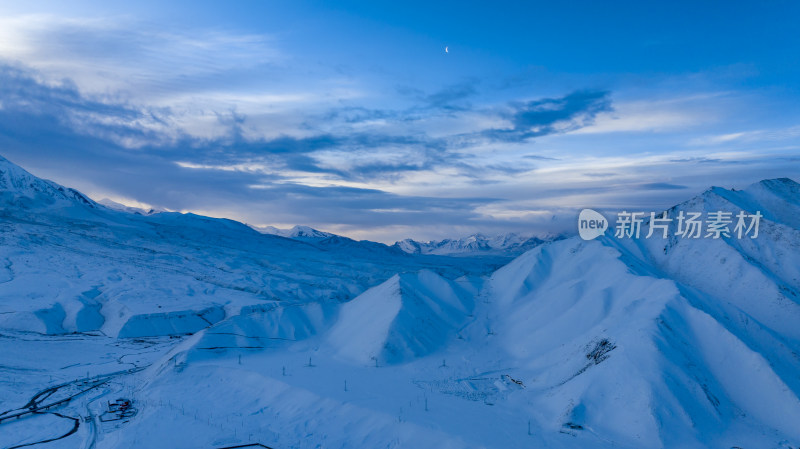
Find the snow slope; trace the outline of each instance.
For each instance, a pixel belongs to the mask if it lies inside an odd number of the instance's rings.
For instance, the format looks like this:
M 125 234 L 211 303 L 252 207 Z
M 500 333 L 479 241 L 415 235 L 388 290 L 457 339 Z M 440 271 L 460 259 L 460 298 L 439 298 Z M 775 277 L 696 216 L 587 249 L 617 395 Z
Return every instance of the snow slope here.
M 43 206 L 55 207 L 77 203 L 90 207 L 97 207 L 94 202 L 76 190 L 64 187 L 49 181 L 38 178 L 0 156 L 0 203 L 7 207 L 15 207 L 24 209 Z
M 338 320 L 329 337 L 332 350 L 347 358 L 366 363 L 400 363 L 424 356 L 445 345 L 455 332 L 465 324 L 474 307 L 473 298 L 457 284 L 427 270 L 414 273 L 405 273 L 394 276 L 380 285 L 372 288 L 343 306 Z
M 521 376 L 528 387 L 543 393 L 534 401 L 535 409 L 544 412 L 543 426 L 590 438 L 610 438 L 618 445 L 633 447 L 746 447 L 800 440 L 800 432 L 795 424 L 800 412 L 799 390 L 790 387 L 767 360 L 775 357 L 774 350 L 756 351 L 734 335 L 735 331 L 694 305 L 681 292 L 686 288 L 647 269 L 637 259 L 613 247 L 615 242 L 587 242 L 567 240 L 532 251 L 496 273 L 490 282 L 491 296 L 497 303 L 488 316 L 488 327 L 494 328 L 499 345 L 526 373 Z M 800 371 L 795 363 L 794 378 Z

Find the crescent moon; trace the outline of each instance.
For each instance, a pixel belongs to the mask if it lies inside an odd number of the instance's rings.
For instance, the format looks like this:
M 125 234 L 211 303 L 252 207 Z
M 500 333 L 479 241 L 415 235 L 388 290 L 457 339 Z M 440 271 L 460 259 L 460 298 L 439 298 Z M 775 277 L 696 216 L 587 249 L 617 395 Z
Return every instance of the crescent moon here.
M 449 48 L 447 45 L 445 48 L 445 52 L 448 53 L 449 53 L 448 47 Z

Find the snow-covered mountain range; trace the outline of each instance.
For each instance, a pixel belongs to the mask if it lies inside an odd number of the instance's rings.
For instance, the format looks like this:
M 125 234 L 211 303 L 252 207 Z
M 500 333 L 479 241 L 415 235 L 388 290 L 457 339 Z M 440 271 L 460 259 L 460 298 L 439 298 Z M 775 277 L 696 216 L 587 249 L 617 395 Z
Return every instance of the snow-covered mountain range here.
M 479 255 L 481 251 L 525 247 L 525 236 L 429 243 L 418 251 L 408 242 L 391 247 L 297 228 L 285 236 L 264 234 L 238 222 L 170 212 L 142 215 L 109 209 L 70 189 L 39 179 L 0 157 L 0 448 L 52 440 L 41 447 L 150 448 L 220 448 L 259 443 L 274 448 L 414 447 L 419 448 L 800 448 L 800 223 L 800 185 L 790 179 L 769 179 L 737 191 L 715 187 L 666 211 L 671 218 L 683 212 L 762 213 L 758 238 L 680 239 L 672 222 L 668 238 L 615 238 L 612 231 L 590 242 L 573 237 L 538 243 L 512 261 Z
M 2 158 L 0 165 L 0 224 L 2 243 L 0 278 L 8 279 L 2 286 L 2 296 L 25 298 L 22 302 L 0 303 L 0 327 L 24 330 L 78 332 L 101 331 L 109 335 L 132 335 L 156 330 L 132 330 L 136 316 L 156 313 L 164 318 L 168 330 L 173 315 L 192 320 L 201 328 L 207 326 L 206 319 L 190 318 L 208 310 L 227 309 L 226 315 L 251 302 L 276 301 L 343 301 L 400 271 L 412 268 L 435 268 L 452 274 L 481 273 L 501 263 L 493 260 L 478 260 L 471 268 L 458 261 L 434 257 L 414 257 L 374 242 L 346 244 L 347 257 L 298 240 L 260 233 L 245 225 L 234 221 L 170 212 L 143 215 L 110 209 L 92 201 L 78 192 L 35 177 Z M 112 313 L 97 315 L 100 309 Z M 218 311 L 211 316 L 225 316 Z
M 489 236 L 479 233 L 456 239 L 447 239 L 423 242 L 407 239 L 396 242 L 393 246 L 411 254 L 429 254 L 448 255 L 471 254 L 499 254 L 519 255 L 547 241 L 555 241 L 564 236 L 551 234 L 517 233 L 513 232 Z
M 563 236 L 555 234 L 516 233 L 512 232 L 490 236 L 479 233 L 456 239 L 447 239 L 423 242 L 410 239 L 404 239 L 393 244 L 389 247 L 409 254 L 442 255 L 446 256 L 467 255 L 473 256 L 482 255 L 505 257 L 517 256 L 545 242 L 561 239 Z M 253 228 L 261 232 L 307 242 L 315 245 L 328 246 L 345 242 L 356 243 L 352 239 L 327 232 L 317 230 L 311 227 L 298 225 L 288 229 L 281 229 L 270 226 Z M 374 242 L 362 241 L 363 244 L 377 244 Z

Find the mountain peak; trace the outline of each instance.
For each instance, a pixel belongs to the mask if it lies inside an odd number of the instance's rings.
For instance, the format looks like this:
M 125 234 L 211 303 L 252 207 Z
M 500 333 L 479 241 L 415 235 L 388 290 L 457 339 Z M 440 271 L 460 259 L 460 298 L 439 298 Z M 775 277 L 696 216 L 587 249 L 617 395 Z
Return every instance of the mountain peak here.
M 399 273 L 382 283 L 366 291 L 342 307 L 340 320 L 334 327 L 329 335 L 329 342 L 343 356 L 357 361 L 396 364 L 430 354 L 446 345 L 450 335 L 463 325 L 474 308 L 474 299 L 457 284 L 429 270 L 423 270 L 416 272 Z
M 54 182 L 37 177 L 0 155 L 0 201 L 9 204 L 14 204 L 27 209 L 42 206 L 49 206 L 59 202 L 67 202 L 92 207 L 97 207 L 96 203 L 76 190 L 62 186 Z
M 308 239 L 323 239 L 336 236 L 334 234 L 317 230 L 308 226 L 297 225 L 289 229 L 282 229 L 270 226 L 255 228 L 264 234 L 270 234 L 293 239 L 299 239 L 303 240 Z
M 773 179 L 766 179 L 759 182 L 755 185 L 770 191 L 774 194 L 782 196 L 796 197 L 800 196 L 800 184 L 789 178 L 775 178 Z

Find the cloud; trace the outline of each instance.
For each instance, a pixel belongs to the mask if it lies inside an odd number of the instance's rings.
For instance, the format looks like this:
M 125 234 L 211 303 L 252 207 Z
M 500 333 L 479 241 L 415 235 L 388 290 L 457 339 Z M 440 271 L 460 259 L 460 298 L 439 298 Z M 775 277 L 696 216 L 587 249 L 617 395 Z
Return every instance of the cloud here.
M 559 98 L 550 98 L 510 104 L 511 110 L 502 115 L 512 124 L 510 128 L 484 130 L 482 134 L 494 140 L 507 141 L 524 141 L 536 137 L 573 131 L 592 124 L 598 113 L 612 110 L 608 91 L 578 90 Z
M 81 95 L 73 83 L 66 81 L 53 85 L 45 84 L 34 79 L 35 73 L 15 67 L 0 64 L 0 111 L 7 117 L 4 121 L 6 135 L 26 136 L 33 142 L 38 141 L 37 130 L 47 126 L 37 121 L 26 121 L 22 118 L 26 116 L 37 117 L 39 121 L 48 122 L 49 128 L 62 129 L 69 129 L 77 133 L 115 142 L 120 145 L 142 146 L 145 142 L 157 141 L 162 139 L 155 129 L 165 126 L 164 120 L 158 116 L 156 112 L 127 105 L 123 103 L 111 103 Z
M 521 157 L 534 160 L 551 161 L 560 160 L 557 158 L 534 154 L 528 154 Z
M 208 83 L 207 76 L 227 71 L 232 77 L 244 68 L 280 62 L 283 58 L 270 35 L 226 32 L 219 30 L 194 30 L 187 32 L 157 26 L 120 17 L 105 17 L 101 19 L 71 18 L 48 15 L 25 15 L 0 18 L 0 58 L 13 61 L 20 61 L 47 74 L 58 73 L 56 79 L 66 77 L 75 81 L 82 91 L 92 93 L 119 91 L 129 94 L 135 91 L 138 96 L 146 95 L 153 99 L 160 95 L 193 90 Z
M 769 142 L 790 140 L 800 137 L 800 124 L 788 127 L 769 129 L 741 131 L 729 133 L 701 136 L 690 140 L 688 145 L 703 146 L 715 146 L 741 144 L 750 144 L 756 142 Z
M 694 156 L 671 159 L 668 161 L 671 162 L 681 164 L 694 164 L 717 165 L 745 164 L 758 163 L 759 159 L 752 158 L 749 154 L 745 154 L 745 157 L 741 159 L 731 158 L 729 154 L 724 157 L 716 157 Z M 740 153 L 736 155 L 743 155 Z
M 657 182 L 655 183 L 646 183 L 638 185 L 637 188 L 644 190 L 676 190 L 687 189 L 688 187 L 684 185 L 680 185 L 662 182 Z
M 708 93 L 642 100 L 638 99 L 615 102 L 613 110 L 605 110 L 597 114 L 594 121 L 586 126 L 570 131 L 575 134 L 641 133 L 646 132 L 656 132 L 663 133 L 689 129 L 718 121 L 725 112 L 718 110 L 718 102 L 730 101 L 723 92 Z
M 406 86 L 398 86 L 396 89 L 398 93 L 416 100 L 419 104 L 414 109 L 435 109 L 447 111 L 461 111 L 469 109 L 470 105 L 464 101 L 478 94 L 477 86 L 480 80 L 474 79 L 470 79 L 464 81 L 448 85 L 438 90 L 431 93 L 426 93 L 422 90 L 417 88 Z
M 477 93 L 476 87 L 474 82 L 462 82 L 464 83 L 454 84 L 427 96 L 424 99 L 429 106 L 435 108 L 451 110 L 462 110 L 467 108 L 466 106 L 458 107 L 457 102 L 461 101 L 473 96 Z

